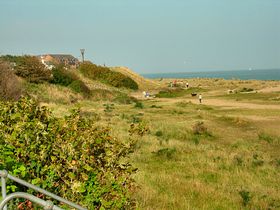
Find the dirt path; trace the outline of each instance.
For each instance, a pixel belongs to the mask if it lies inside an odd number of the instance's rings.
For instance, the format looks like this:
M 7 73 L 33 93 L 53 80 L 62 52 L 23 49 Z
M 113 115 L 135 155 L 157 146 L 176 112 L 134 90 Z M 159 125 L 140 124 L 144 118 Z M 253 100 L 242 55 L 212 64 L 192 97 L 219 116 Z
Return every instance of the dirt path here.
M 202 100 L 202 104 L 205 105 L 221 107 L 225 109 L 239 108 L 252 109 L 273 109 L 280 110 L 280 105 L 273 105 L 271 104 L 267 105 L 259 104 L 244 102 L 232 101 L 221 99 L 212 99 L 214 98 L 208 99 L 207 98 Z M 190 98 L 182 99 L 184 98 L 171 98 L 173 99 L 167 98 L 156 98 L 157 101 L 163 102 L 166 104 L 173 104 L 182 101 L 189 101 L 193 103 L 194 104 L 199 104 L 199 102 L 197 98 L 194 99 Z
M 270 87 L 264 88 L 258 91 L 259 92 L 265 93 L 276 92 L 280 92 L 280 86 L 275 86 L 277 87 Z
M 203 104 L 207 105 L 216 106 L 227 108 L 238 108 L 255 109 L 280 109 L 280 105 L 265 105 L 252 103 L 244 102 L 231 101 L 220 99 L 204 99 L 202 103 Z M 191 99 L 190 101 L 193 103 L 197 104 L 199 103 L 197 99 Z

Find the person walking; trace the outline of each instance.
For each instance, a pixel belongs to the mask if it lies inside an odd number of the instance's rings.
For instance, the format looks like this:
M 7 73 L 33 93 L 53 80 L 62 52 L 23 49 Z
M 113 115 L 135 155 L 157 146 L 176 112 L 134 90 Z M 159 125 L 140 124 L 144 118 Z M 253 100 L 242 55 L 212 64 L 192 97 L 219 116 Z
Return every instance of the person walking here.
M 199 94 L 199 102 L 202 103 L 202 96 L 203 95 Z

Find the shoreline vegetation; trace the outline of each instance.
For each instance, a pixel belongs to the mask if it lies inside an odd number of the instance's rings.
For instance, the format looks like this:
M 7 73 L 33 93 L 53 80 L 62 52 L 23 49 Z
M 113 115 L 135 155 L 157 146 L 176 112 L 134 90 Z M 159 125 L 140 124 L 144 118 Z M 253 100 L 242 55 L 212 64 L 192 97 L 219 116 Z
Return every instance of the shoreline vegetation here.
M 10 159 L 1 158 L 0 167 L 9 167 L 10 172 L 22 178 L 51 189 L 56 188 L 56 192 L 72 199 L 76 196 L 77 202 L 86 206 L 90 209 L 185 209 L 280 209 L 280 157 L 280 81 L 244 80 L 232 80 L 204 78 L 172 79 L 145 79 L 125 67 L 107 68 L 108 75 L 118 75 L 113 78 L 131 78 L 123 80 L 130 88 L 109 85 L 111 81 L 118 85 L 120 80 L 109 80 L 94 74 L 82 72 L 78 69 L 57 72 L 56 83 L 45 81 L 35 82 L 31 77 L 25 78 L 21 75 L 6 75 L 5 81 L 0 79 L 1 89 L 6 88 L 6 92 L 1 92 L 2 106 L 1 124 L 1 151 L 8 151 Z M 34 165 L 28 165 L 28 158 L 40 162 L 47 151 L 61 162 L 66 163 L 67 167 L 55 168 L 56 159 L 52 157 L 44 170 L 37 171 Z M 45 169 L 56 183 L 62 182 L 66 187 L 62 189 L 57 186 L 52 186 L 44 173 Z M 20 93 L 33 99 L 25 99 L 23 104 L 17 101 Z M 27 148 L 33 151 L 32 156 L 22 149 L 22 144 L 30 144 Z M 9 114 L 6 103 L 15 110 L 22 110 L 19 116 L 16 111 Z M 36 141 L 36 134 L 44 139 L 43 144 L 48 147 L 40 147 L 40 142 Z M 14 92 L 10 89 L 9 81 L 17 85 L 18 91 Z M 51 131 L 45 127 L 52 124 L 59 128 Z M 0 64 L 1 69 L 11 68 L 4 64 Z M 28 170 L 32 170 L 32 177 L 27 177 Z M 10 122 L 13 132 L 7 127 Z M 59 148 L 63 146 L 63 152 L 59 153 Z M 203 97 L 199 103 L 199 93 Z M 76 138 L 71 138 L 70 130 Z M 36 147 L 32 146 L 32 141 L 36 142 Z M 63 171 L 63 179 L 58 178 Z M 66 188 L 75 182 L 71 189 Z M 29 133 L 23 133 L 26 127 Z M 17 187 L 10 187 L 10 192 Z M 16 137 L 20 135 L 20 143 Z M 49 143 L 47 136 L 52 139 Z M 70 159 L 68 154 L 73 154 Z M 54 142 L 53 148 L 50 142 Z M 32 132 L 33 127 L 36 131 Z

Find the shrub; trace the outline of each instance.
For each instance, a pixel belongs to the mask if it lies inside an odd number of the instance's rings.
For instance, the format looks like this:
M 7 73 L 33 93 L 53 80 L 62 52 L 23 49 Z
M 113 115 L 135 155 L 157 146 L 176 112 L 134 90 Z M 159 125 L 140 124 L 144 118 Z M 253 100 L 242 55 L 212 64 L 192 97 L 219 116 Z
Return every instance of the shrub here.
M 51 71 L 45 68 L 45 67 L 40 61 L 37 57 L 25 55 L 26 56 L 5 56 L 2 58 L 14 64 L 14 66 L 15 74 L 26 79 L 27 81 L 35 83 L 40 83 L 45 81 L 49 81 L 51 78 Z
M 53 77 L 50 83 L 57 84 L 64 86 L 68 86 L 69 85 L 76 80 L 79 80 L 79 78 L 72 72 L 63 68 L 63 66 L 60 66 L 52 70 Z
M 104 83 L 111 85 L 115 87 L 120 88 L 122 87 L 131 89 L 136 90 L 138 89 L 138 85 L 134 80 L 129 77 L 126 76 L 119 72 L 111 71 L 108 67 L 98 66 L 89 62 L 84 62 L 80 67 L 80 71 L 86 76 L 91 79 L 95 80 L 99 80 Z
M 138 108 L 143 109 L 144 107 L 143 103 L 141 102 L 139 102 L 137 101 L 134 106 L 136 108 Z
M 60 67 L 56 67 L 53 71 L 53 77 L 51 81 L 51 83 L 60 85 L 65 86 L 67 86 L 75 92 L 78 93 L 82 93 L 86 95 L 90 95 L 91 91 L 90 90 L 85 84 L 83 81 L 79 80 L 79 77 L 71 71 L 69 70 L 65 70 L 63 66 L 58 66 Z
M 245 206 L 247 206 L 251 199 L 251 196 L 249 191 L 242 190 L 240 191 L 239 192 L 240 197 L 241 195 L 242 200 L 242 204 Z
M 91 92 L 89 88 L 85 85 L 85 83 L 80 80 L 76 80 L 72 82 L 68 87 L 74 91 L 78 93 L 82 93 L 88 96 L 89 96 Z
M 180 88 L 177 88 L 173 89 L 165 89 L 158 92 L 160 93 L 156 94 L 156 97 L 163 98 L 171 98 L 180 97 L 184 96 L 193 92 L 201 92 L 206 91 L 201 88 L 192 88 L 186 89 Z
M 155 136 L 160 137 L 164 136 L 163 135 L 163 132 L 161 130 L 157 130 L 159 131 L 156 131 Z
M 255 90 L 252 88 L 248 88 L 244 87 L 239 91 L 242 92 L 251 92 Z
M 10 67 L 7 62 L 4 62 L 0 60 L 0 100 L 18 100 L 23 93 L 23 86 L 22 84 L 16 75 L 15 75 Z
M 157 108 L 161 109 L 162 107 L 163 106 L 151 105 L 150 108 Z
M 72 115 L 61 118 L 56 118 L 46 107 L 40 107 L 32 100 L 23 98 L 16 102 L 0 102 L 0 169 L 6 169 L 10 173 L 20 178 L 25 180 L 65 198 L 78 203 L 90 209 L 128 209 L 133 208 L 134 203 L 130 196 L 133 185 L 131 174 L 135 171 L 130 164 L 122 159 L 132 152 L 133 143 L 125 145 L 111 136 L 109 128 L 96 126 L 93 120 L 82 118 L 78 111 L 73 111 Z M 8 183 L 10 191 L 16 189 L 23 192 L 27 189 L 18 185 L 13 185 Z
M 261 140 L 265 141 L 269 143 L 272 143 L 274 139 L 273 137 L 265 133 L 262 132 L 258 134 L 259 141 L 260 140 Z
M 142 117 L 137 114 L 135 115 L 131 115 L 129 121 L 129 122 L 134 124 L 135 123 L 139 123 L 143 121 Z
M 169 158 L 167 159 L 173 158 L 176 153 L 176 149 L 174 148 L 162 148 L 164 149 L 160 149 L 156 152 L 154 153 L 158 156 L 160 157 Z
M 176 89 L 168 89 L 159 91 L 158 95 L 157 93 L 156 96 L 156 97 L 163 98 L 170 98 L 179 97 L 185 95 L 184 90 L 185 89 L 178 88 Z
M 141 136 L 141 137 L 150 132 L 150 129 L 147 123 L 140 120 L 138 123 L 131 123 L 129 131 L 129 133 L 132 137 L 132 135 L 136 135 Z
M 208 133 L 207 128 L 204 124 L 204 122 L 197 122 L 193 127 L 193 133 L 196 134 L 200 135 L 205 134 L 207 134 Z

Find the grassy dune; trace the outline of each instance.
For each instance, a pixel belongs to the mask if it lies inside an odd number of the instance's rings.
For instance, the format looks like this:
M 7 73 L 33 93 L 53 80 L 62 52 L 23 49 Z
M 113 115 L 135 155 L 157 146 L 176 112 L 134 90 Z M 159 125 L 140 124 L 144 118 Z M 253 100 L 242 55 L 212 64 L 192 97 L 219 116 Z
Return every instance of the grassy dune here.
M 96 118 L 101 124 L 110 125 L 112 134 L 127 142 L 132 138 L 139 139 L 134 152 L 130 157 L 130 161 L 139 169 L 134 178 L 139 188 L 134 194 L 139 209 L 280 209 L 280 203 L 280 131 L 279 127 L 280 123 L 280 82 L 274 81 L 250 81 L 211 79 L 189 79 L 188 81 L 193 91 L 185 89 L 171 97 L 167 96 L 145 99 L 140 92 L 124 92 L 139 99 L 139 103 L 124 104 L 113 101 L 110 97 L 105 99 L 100 96 L 97 101 L 94 97 L 85 99 L 78 95 L 71 96 L 72 92 L 55 86 L 39 87 L 41 91 L 45 91 L 44 104 L 48 105 L 59 115 L 66 115 L 71 108 L 79 107 L 85 116 Z M 143 124 L 149 127 L 149 132 L 142 136 L 130 136 L 128 131 L 132 122 L 138 125 Z M 154 80 L 152 84 L 156 84 L 153 91 L 157 93 L 161 90 L 166 90 L 170 80 Z M 94 84 L 89 84 L 98 94 L 105 90 L 113 92 L 113 89 L 103 88 Z M 198 98 L 190 95 L 194 91 L 203 93 L 203 104 L 198 104 Z M 242 88 L 252 88 L 252 92 L 242 92 Z M 236 93 L 229 94 L 227 90 L 235 90 Z

